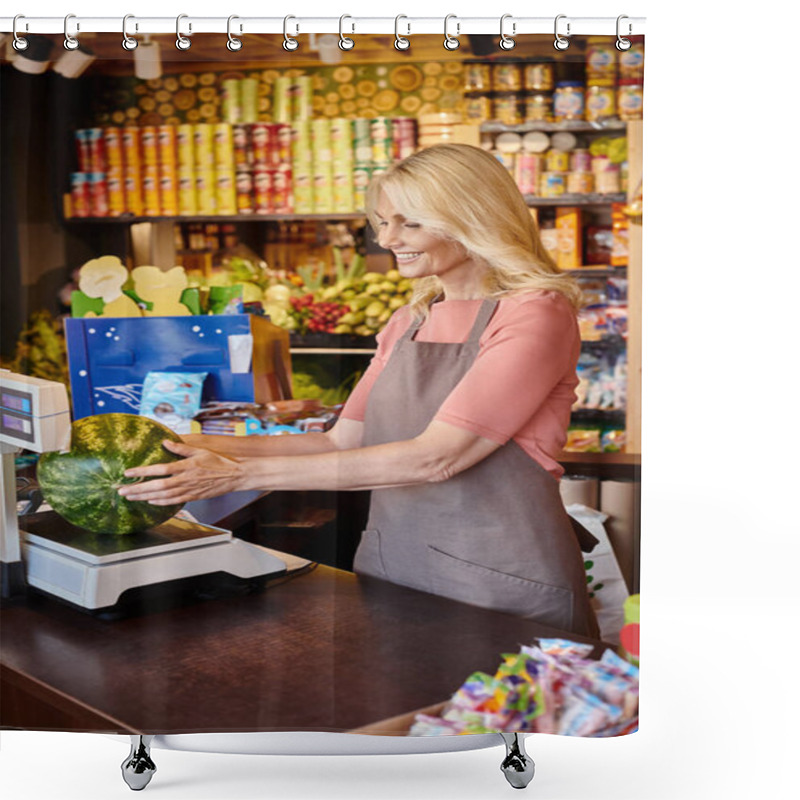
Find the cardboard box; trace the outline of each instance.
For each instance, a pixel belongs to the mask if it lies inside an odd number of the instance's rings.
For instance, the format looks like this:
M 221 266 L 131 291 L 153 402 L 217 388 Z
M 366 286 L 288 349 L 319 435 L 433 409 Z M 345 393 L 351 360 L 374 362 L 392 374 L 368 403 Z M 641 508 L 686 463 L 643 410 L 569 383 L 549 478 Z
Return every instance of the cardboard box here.
M 288 333 L 263 317 L 245 314 L 210 316 L 115 318 L 67 318 L 65 327 L 74 419 L 101 413 L 138 413 L 144 379 L 149 371 L 206 372 L 202 401 L 263 403 L 291 398 L 291 365 Z

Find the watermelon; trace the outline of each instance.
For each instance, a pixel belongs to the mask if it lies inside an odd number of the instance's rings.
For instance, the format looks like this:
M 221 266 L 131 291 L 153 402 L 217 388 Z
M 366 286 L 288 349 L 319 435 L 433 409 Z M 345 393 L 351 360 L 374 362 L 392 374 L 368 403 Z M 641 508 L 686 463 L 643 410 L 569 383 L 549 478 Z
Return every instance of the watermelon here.
M 74 525 L 95 533 L 119 535 L 134 534 L 157 525 L 175 515 L 183 505 L 158 506 L 142 501 L 131 501 L 118 495 L 118 487 L 143 479 L 126 478 L 123 473 L 129 468 L 179 460 L 180 456 L 170 452 L 162 444 L 162 440 L 182 441 L 178 435 L 160 423 L 142 416 L 119 413 L 109 413 L 82 418 L 72 424 L 70 450 L 62 453 L 52 452 L 43 454 L 38 461 L 37 478 L 44 498 L 59 515 Z

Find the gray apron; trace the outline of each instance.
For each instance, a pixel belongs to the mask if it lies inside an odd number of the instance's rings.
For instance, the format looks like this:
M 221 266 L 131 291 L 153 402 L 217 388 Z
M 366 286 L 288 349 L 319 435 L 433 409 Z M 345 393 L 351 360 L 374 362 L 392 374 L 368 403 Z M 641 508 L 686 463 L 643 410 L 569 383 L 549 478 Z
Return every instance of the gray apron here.
M 595 637 L 599 634 L 588 597 L 582 553 L 559 493 L 558 480 L 511 440 L 474 466 L 443 482 L 372 491 L 368 524 L 355 555 L 354 571 L 474 605 L 523 616 L 566 631 Z M 372 388 L 365 411 L 363 445 L 368 446 L 413 438 L 424 431 L 444 401 L 472 365 L 479 351 L 479 340 L 497 306 L 497 301 L 483 300 L 468 339 L 463 343 L 418 342 L 414 339 L 422 321 L 413 322 L 398 342 Z

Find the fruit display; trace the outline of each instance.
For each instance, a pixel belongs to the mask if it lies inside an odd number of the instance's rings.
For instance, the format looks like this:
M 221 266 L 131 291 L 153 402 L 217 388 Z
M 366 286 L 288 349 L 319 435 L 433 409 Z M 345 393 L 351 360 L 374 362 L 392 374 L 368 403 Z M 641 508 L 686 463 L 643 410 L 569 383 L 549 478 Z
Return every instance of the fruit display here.
M 77 527 L 99 534 L 120 535 L 135 534 L 162 523 L 176 514 L 183 505 L 158 506 L 145 502 L 127 500 L 118 494 L 118 487 L 138 481 L 124 476 L 124 471 L 132 467 L 176 461 L 181 458 L 162 447 L 162 440 L 181 441 L 180 437 L 158 422 L 138 415 L 111 413 L 81 418 L 72 424 L 70 450 L 64 453 L 52 452 L 43 454 L 38 461 L 37 478 L 44 498 L 60 516 Z

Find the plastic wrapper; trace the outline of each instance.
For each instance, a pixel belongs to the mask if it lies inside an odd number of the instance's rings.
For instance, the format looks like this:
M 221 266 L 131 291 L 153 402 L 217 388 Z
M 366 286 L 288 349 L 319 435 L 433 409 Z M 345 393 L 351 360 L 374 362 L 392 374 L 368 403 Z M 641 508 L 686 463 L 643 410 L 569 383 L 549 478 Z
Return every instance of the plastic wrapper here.
M 206 372 L 195 373 L 169 372 L 149 372 L 146 376 L 143 384 L 140 408 L 140 415 L 150 418 L 165 425 L 179 435 L 191 432 L 193 418 L 199 411 L 204 380 L 208 376 Z

